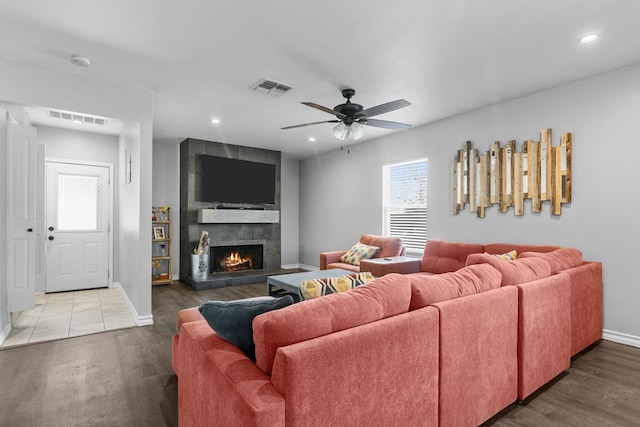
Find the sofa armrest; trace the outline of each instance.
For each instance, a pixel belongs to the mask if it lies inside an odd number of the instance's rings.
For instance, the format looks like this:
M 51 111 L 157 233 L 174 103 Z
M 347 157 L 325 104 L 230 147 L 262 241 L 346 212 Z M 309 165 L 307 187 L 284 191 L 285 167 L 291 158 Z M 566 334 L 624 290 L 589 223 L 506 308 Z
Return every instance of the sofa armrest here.
M 326 270 L 328 264 L 339 262 L 340 257 L 346 253 L 346 250 L 341 250 L 337 251 L 333 251 L 320 253 L 320 265 L 319 270 Z
M 370 272 L 377 277 L 381 277 L 387 274 L 392 273 L 406 274 L 420 272 L 421 259 L 402 256 L 397 256 L 399 257 L 365 259 L 360 261 L 360 272 Z
M 273 385 L 286 399 L 286 425 L 381 425 L 385 426 L 418 425 L 438 425 L 438 320 L 436 310 L 430 307 L 417 310 L 279 348 L 276 354 L 272 376 Z
M 563 270 L 558 274 L 567 274 L 570 278 L 571 300 L 571 355 L 575 355 L 590 345 L 602 338 L 603 330 L 603 267 L 601 262 L 585 262 L 583 265 Z
M 227 426 L 284 426 L 284 398 L 274 388 L 269 377 L 261 370 L 237 347 L 217 336 L 205 320 L 183 323 L 174 351 L 179 353 L 176 359 L 179 365 L 178 394 L 178 407 L 179 425 L 194 426 L 222 425 Z

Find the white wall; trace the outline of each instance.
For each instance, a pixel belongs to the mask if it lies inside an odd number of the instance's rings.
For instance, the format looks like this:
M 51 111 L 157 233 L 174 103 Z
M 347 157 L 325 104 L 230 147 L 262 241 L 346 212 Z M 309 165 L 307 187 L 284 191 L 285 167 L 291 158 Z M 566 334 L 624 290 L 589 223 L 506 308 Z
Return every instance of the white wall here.
M 151 319 L 151 266 L 149 260 L 151 256 L 151 243 L 149 238 L 151 231 L 150 213 L 151 207 L 151 177 L 152 113 L 153 93 L 147 90 L 124 86 L 101 80 L 87 78 L 78 74 L 68 73 L 0 58 L 0 91 L 2 99 L 16 104 L 54 108 L 123 120 L 128 123 L 127 141 L 132 146 L 134 155 L 134 181 L 126 196 L 121 193 L 120 220 L 121 229 L 126 222 L 127 228 L 126 233 L 121 232 L 120 245 L 130 249 L 129 257 L 120 259 L 120 282 L 138 317 L 138 324 L 150 323 Z M 6 303 L 0 306 L 0 322 L 7 318 Z M 6 271 L 5 257 L 0 257 L 0 271 Z M 0 283 L 0 294 L 5 293 L 6 282 Z
M 180 167 L 180 155 L 179 151 L 180 147 L 178 143 L 171 143 L 154 141 L 153 148 L 153 171 L 152 194 L 152 206 L 169 206 L 171 209 L 171 232 L 172 268 L 172 272 L 175 277 L 179 277 L 180 216 L 180 181 L 179 177 Z
M 483 243 L 504 242 L 573 246 L 581 250 L 585 259 L 604 262 L 604 317 L 606 337 L 640 346 L 640 318 L 638 308 L 640 301 L 640 264 L 637 260 L 640 249 L 640 232 L 635 218 L 640 208 L 636 172 L 640 149 L 640 66 L 635 66 L 490 107 L 484 108 L 387 137 L 353 146 L 350 153 L 337 151 L 302 161 L 300 167 L 300 263 L 317 266 L 319 252 L 350 247 L 362 232 L 381 233 L 381 171 L 383 163 L 427 156 L 429 161 L 428 220 L 429 238 Z M 550 216 L 549 202 L 544 202 L 542 214 L 532 214 L 530 203 L 526 203 L 524 217 L 515 217 L 512 208 L 504 215 L 495 206 L 487 210 L 486 218 L 480 219 L 468 211 L 450 215 L 450 163 L 455 151 L 470 139 L 474 148 L 487 151 L 491 142 L 515 139 L 519 145 L 526 139 L 538 139 L 542 128 L 553 128 L 553 145 L 558 145 L 561 132 L 573 132 L 573 201 L 570 206 L 563 205 L 561 217 Z

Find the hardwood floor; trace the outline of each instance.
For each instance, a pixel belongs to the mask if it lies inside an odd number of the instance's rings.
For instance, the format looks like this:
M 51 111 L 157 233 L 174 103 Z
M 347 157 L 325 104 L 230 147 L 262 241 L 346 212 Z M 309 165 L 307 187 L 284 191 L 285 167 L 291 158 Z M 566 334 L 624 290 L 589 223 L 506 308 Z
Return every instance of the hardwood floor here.
M 210 299 L 229 300 L 266 294 L 266 284 L 237 286 L 196 292 L 180 282 L 171 285 L 153 287 L 153 305 L 154 325 L 8 349 L 0 350 L 0 426 L 154 426 L 177 426 L 177 380 L 171 368 L 171 338 L 174 333 L 176 312 L 180 309 L 197 305 Z M 640 349 L 603 341 L 576 357 L 569 370 L 526 401 L 512 405 L 482 426 L 640 426 Z

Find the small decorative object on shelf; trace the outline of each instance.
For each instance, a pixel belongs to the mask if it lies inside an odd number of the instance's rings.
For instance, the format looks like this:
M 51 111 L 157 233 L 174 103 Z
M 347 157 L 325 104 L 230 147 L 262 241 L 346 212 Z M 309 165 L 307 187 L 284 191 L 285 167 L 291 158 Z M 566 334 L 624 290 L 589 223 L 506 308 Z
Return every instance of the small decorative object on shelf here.
M 152 285 L 167 284 L 172 284 L 172 262 L 171 239 L 171 232 L 170 209 L 168 206 L 152 207 Z

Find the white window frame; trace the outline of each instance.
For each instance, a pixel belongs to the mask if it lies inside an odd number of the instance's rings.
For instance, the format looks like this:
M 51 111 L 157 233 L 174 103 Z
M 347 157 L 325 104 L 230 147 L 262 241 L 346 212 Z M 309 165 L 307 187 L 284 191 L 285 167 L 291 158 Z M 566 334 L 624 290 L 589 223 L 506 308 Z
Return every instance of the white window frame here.
M 383 236 L 394 236 L 402 238 L 408 255 L 422 255 L 427 238 L 427 217 L 428 161 L 426 157 L 411 160 L 384 164 L 383 168 L 382 231 Z M 392 184 L 392 173 L 401 174 Z M 420 175 L 423 169 L 425 175 Z

